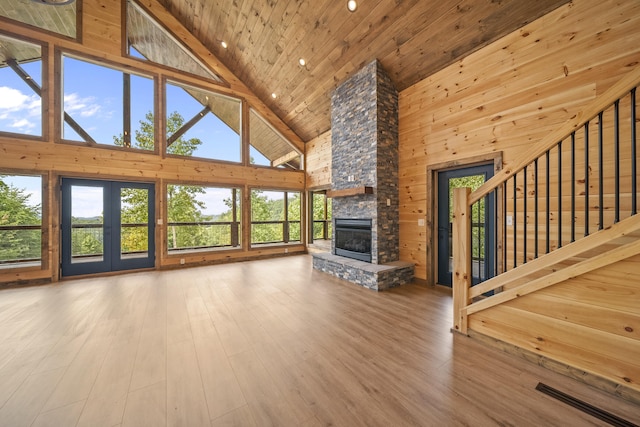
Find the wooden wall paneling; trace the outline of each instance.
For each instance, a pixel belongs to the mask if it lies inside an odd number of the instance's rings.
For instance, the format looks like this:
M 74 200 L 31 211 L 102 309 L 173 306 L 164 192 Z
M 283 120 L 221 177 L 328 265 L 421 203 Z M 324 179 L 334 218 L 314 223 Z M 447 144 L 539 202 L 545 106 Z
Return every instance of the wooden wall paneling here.
M 560 126 L 597 95 L 614 84 L 640 61 L 639 5 L 627 3 L 614 7 L 591 0 L 581 0 L 564 6 L 416 84 L 400 93 L 400 196 L 401 218 L 406 218 L 423 208 L 428 216 L 432 208 L 426 198 L 416 201 L 413 193 L 416 186 L 428 180 L 423 170 L 432 165 L 466 157 L 500 151 L 504 153 L 504 168 L 508 168 L 519 154 L 530 148 L 537 141 Z M 421 231 L 414 222 L 402 221 L 401 226 L 401 260 L 413 258 L 419 243 L 414 237 Z M 568 218 L 570 206 L 564 199 L 569 188 L 567 183 L 562 185 L 563 197 L 563 218 Z M 578 183 L 584 176 L 584 160 L 578 160 L 583 164 L 576 169 L 576 190 L 580 188 Z M 433 268 L 430 260 L 426 269 L 416 268 L 416 277 L 426 279 L 426 271 Z M 557 182 L 550 181 L 552 198 L 557 196 Z M 533 213 L 532 199 L 528 199 L 528 211 Z M 563 168 L 563 183 L 569 176 L 567 170 Z M 621 153 L 624 164 L 629 163 L 628 157 Z M 626 182 L 627 169 L 620 169 Z M 590 179 L 590 187 L 597 185 L 597 181 Z M 552 220 L 553 233 L 558 225 Z M 598 157 L 590 154 L 590 163 Z M 519 217 L 522 212 L 519 193 Z M 605 189 L 611 188 L 607 179 Z M 563 242 L 566 231 L 563 225 Z M 597 194 L 590 188 L 590 195 Z M 563 146 L 563 157 L 567 155 Z
M 121 8 L 126 5 L 126 1 L 100 0 L 83 0 L 82 11 L 83 15 L 82 36 L 82 45 L 101 52 L 107 52 L 113 55 L 120 56 L 122 51 L 122 27 L 121 23 L 122 13 Z
M 507 303 L 508 306 L 535 313 L 559 320 L 573 323 L 595 329 L 609 334 L 613 334 L 640 341 L 640 313 L 635 313 L 603 307 L 593 304 L 588 304 L 574 300 L 569 300 L 546 294 L 544 290 L 527 296 L 527 298 L 518 298 Z
M 41 233 L 41 269 L 50 272 L 53 261 L 53 255 L 52 250 L 55 243 L 54 232 L 58 229 L 54 226 L 52 210 L 55 185 L 52 189 L 52 179 L 51 174 L 47 173 L 42 175 L 42 185 L 41 189 L 42 193 L 41 212 L 41 224 L 42 228 Z
M 158 178 L 188 182 L 197 182 L 208 184 L 241 185 L 245 183 L 289 188 L 293 190 L 302 190 L 304 186 L 304 172 L 273 169 L 255 166 L 251 167 L 211 161 L 169 157 L 160 162 L 153 159 L 159 159 L 157 155 L 114 148 L 99 148 L 80 146 L 73 144 L 50 144 L 30 143 L 25 151 L 25 143 L 0 137 L 2 156 L 0 167 L 10 167 L 16 164 L 36 170 L 49 170 L 68 174 L 90 176 L 97 178 L 112 177 L 118 179 L 141 179 L 146 180 Z
M 307 182 L 305 187 L 308 189 L 329 188 L 331 184 L 331 164 L 332 160 L 331 147 L 331 130 L 311 140 L 305 144 L 305 169 Z
M 167 229 L 168 217 L 166 197 L 167 193 L 167 187 L 164 179 L 159 179 L 155 181 L 155 229 L 154 237 L 155 239 L 155 261 L 154 266 L 156 269 L 163 265 L 167 251 L 167 240 L 165 237 L 167 234 Z
M 242 189 L 242 224 L 246 224 L 250 226 L 241 228 L 243 229 L 241 238 L 242 246 L 243 250 L 248 250 L 251 242 L 250 238 L 251 232 L 250 228 L 251 218 L 251 203 L 250 188 L 248 185 L 244 185 Z
M 640 365 L 634 354 L 640 353 L 640 341 L 602 332 L 592 328 L 555 319 L 504 305 L 500 305 L 489 310 L 469 316 L 469 328 L 489 336 L 518 345 L 523 348 L 594 374 L 623 384 L 635 390 L 639 390 Z

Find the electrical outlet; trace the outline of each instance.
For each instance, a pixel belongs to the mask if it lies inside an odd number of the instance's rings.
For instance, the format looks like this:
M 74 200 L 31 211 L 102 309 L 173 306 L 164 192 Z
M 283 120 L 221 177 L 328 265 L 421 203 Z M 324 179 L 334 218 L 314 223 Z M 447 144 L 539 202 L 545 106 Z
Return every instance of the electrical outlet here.
M 180 264 L 183 265 L 185 264 L 185 259 L 183 258 L 180 259 Z
M 288 253 L 288 248 L 285 248 L 284 252 L 287 253 Z
M 387 198 L 386 201 L 387 206 L 391 206 L 391 200 Z
M 418 226 L 422 227 L 425 226 L 425 220 L 423 219 L 418 219 Z
M 507 227 L 508 226 L 513 226 L 513 217 L 511 215 L 507 215 L 506 218 Z
M 157 225 L 162 225 L 163 223 L 163 219 L 159 218 L 157 221 Z

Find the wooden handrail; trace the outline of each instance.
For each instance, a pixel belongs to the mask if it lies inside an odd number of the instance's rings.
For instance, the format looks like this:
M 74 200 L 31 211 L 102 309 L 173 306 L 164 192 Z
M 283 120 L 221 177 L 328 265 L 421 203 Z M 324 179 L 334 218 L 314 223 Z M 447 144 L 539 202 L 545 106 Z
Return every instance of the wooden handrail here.
M 610 88 L 601 95 L 599 95 L 579 113 L 574 116 L 556 131 L 549 134 L 543 138 L 514 163 L 508 167 L 500 171 L 487 181 L 471 194 L 468 201 L 470 205 L 475 203 L 523 168 L 525 166 L 531 163 L 550 149 L 569 136 L 587 122 L 595 117 L 602 111 L 608 108 L 617 100 L 637 86 L 640 81 L 640 67 L 636 67 Z

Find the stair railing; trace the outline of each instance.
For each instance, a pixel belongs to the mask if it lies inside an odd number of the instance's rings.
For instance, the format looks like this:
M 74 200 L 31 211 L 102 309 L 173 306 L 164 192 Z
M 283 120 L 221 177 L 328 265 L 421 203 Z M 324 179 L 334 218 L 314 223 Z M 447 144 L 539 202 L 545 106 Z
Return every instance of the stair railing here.
M 489 298 L 507 289 L 500 275 L 546 255 L 593 233 L 612 226 L 624 218 L 637 214 L 638 178 L 637 170 L 638 160 L 636 124 L 638 120 L 636 89 L 640 81 L 640 67 L 638 67 L 593 101 L 556 131 L 543 138 L 515 162 L 499 172 L 472 193 L 466 188 L 454 189 L 453 265 L 454 330 L 467 334 L 467 308 L 480 299 Z M 487 280 L 472 287 L 472 253 L 494 251 L 493 265 L 483 267 L 489 272 Z M 494 236 L 472 237 L 472 222 L 477 222 L 489 203 L 493 205 L 495 216 L 489 219 Z

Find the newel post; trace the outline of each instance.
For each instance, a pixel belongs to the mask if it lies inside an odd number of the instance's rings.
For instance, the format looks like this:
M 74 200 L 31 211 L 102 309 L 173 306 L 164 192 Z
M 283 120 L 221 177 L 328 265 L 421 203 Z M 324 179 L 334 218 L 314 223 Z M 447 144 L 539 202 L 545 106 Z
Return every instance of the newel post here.
M 471 225 L 470 216 L 471 210 L 468 201 L 470 192 L 470 188 L 455 188 L 453 191 L 453 205 L 454 209 L 453 226 L 453 305 L 454 321 L 453 330 L 465 334 L 467 333 L 467 316 L 461 310 L 468 305 L 469 300 L 469 290 L 471 283 Z

